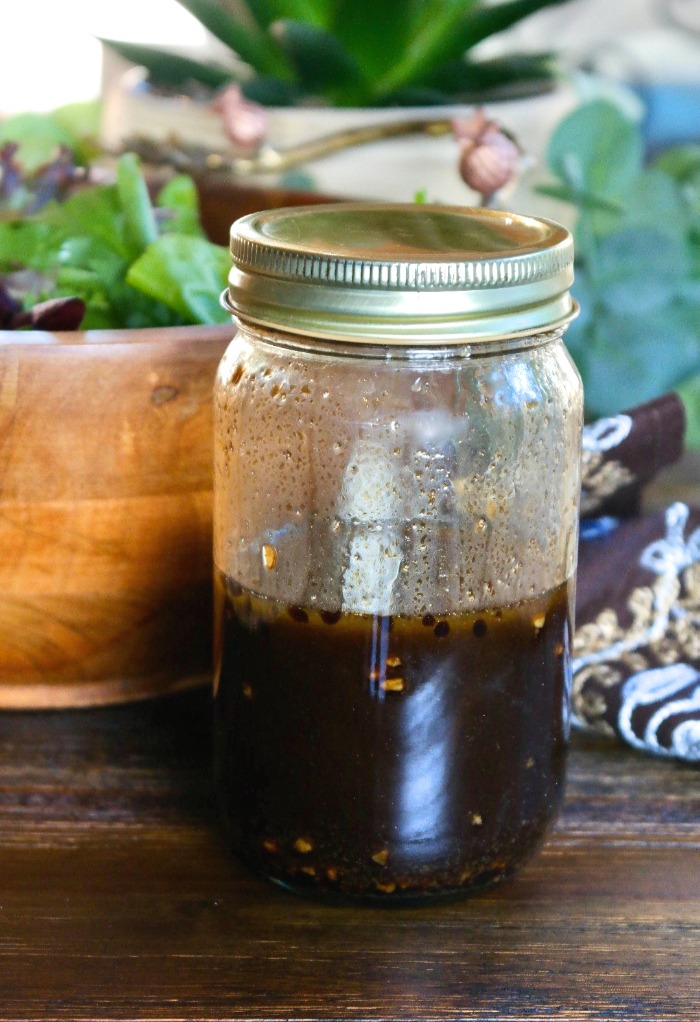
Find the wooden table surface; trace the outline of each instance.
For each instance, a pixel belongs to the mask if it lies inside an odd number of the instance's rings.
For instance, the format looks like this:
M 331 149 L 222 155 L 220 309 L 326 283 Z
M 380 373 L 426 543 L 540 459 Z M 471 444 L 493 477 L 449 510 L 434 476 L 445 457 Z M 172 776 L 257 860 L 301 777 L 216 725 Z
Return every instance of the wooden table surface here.
M 700 771 L 691 767 L 648 759 L 603 740 L 574 736 L 568 796 L 563 817 L 541 854 L 513 882 L 465 901 L 437 907 L 387 910 L 329 907 L 300 900 L 253 877 L 231 857 L 217 826 L 210 790 L 209 694 L 200 691 L 126 707 L 75 712 L 0 714 L 0 1019 L 30 1019 L 357 1019 L 700 1020 Z

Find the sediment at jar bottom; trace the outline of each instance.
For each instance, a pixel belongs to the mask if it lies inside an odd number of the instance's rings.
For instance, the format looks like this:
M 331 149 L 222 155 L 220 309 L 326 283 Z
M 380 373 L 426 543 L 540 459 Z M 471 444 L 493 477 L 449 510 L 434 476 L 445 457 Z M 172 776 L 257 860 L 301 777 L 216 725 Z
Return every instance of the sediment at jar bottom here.
M 569 668 L 570 592 L 567 584 L 516 605 L 464 614 L 414 618 L 346 614 L 284 604 L 253 594 L 222 574 L 217 576 L 217 652 L 215 702 L 215 766 L 219 801 L 236 850 L 262 874 L 296 890 L 372 900 L 401 901 L 468 892 L 507 876 L 538 847 L 558 808 L 563 792 L 568 725 L 567 673 Z

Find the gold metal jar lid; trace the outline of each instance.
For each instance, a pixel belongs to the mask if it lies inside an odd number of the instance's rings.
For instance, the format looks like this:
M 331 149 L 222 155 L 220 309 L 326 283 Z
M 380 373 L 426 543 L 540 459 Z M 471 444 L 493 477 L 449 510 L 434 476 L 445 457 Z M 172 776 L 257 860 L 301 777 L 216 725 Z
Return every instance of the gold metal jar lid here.
M 573 279 L 573 244 L 570 232 L 554 222 L 495 210 L 435 205 L 341 203 L 264 211 L 241 218 L 231 228 L 232 269 L 222 303 L 236 316 L 261 326 L 314 337 L 369 343 L 444 345 L 531 334 L 560 327 L 575 316 L 578 308 L 568 292 Z

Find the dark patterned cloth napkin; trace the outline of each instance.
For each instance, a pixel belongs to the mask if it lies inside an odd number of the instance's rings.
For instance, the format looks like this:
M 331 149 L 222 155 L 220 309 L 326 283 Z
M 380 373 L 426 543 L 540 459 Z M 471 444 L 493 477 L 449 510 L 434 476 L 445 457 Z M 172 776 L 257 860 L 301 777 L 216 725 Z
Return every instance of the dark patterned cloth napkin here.
M 656 755 L 700 762 L 700 508 L 676 502 L 663 511 L 648 515 L 638 514 L 640 489 L 659 469 L 676 460 L 682 452 L 684 425 L 682 405 L 675 395 L 669 395 L 621 415 L 597 421 L 584 429 L 581 520 L 572 688 L 574 724 L 620 737 L 636 748 Z

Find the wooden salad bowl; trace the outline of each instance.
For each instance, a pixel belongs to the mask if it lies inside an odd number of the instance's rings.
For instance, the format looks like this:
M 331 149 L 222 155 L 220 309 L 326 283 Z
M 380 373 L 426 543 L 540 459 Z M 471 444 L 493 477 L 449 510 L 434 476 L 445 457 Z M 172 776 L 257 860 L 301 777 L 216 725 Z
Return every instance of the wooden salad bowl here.
M 216 367 L 235 329 L 231 325 L 54 333 L 0 331 L 0 709 L 73 707 L 121 702 L 187 687 L 211 680 L 212 582 L 212 386 Z M 200 182 L 203 223 L 214 240 L 225 242 L 230 223 L 245 212 L 321 199 L 301 193 L 236 189 L 226 182 Z
M 76 706 L 121 701 L 205 681 L 210 676 L 212 423 L 210 392 L 217 363 L 234 331 L 231 325 L 212 327 L 55 333 L 0 333 L 0 708 Z

